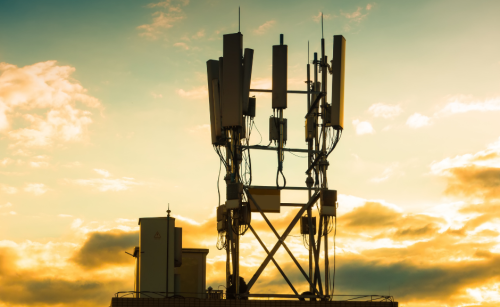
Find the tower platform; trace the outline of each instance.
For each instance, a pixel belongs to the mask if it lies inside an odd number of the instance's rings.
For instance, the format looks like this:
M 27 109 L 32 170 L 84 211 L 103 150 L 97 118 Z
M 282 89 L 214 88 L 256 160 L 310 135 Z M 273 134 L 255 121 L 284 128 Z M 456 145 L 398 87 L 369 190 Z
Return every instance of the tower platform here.
M 364 301 L 345 300 L 331 301 L 310 301 L 288 300 L 237 300 L 215 299 L 171 298 L 167 299 L 163 298 L 136 298 L 114 297 L 111 301 L 110 307 L 398 307 L 398 302 L 388 301 L 370 301 L 371 297 L 366 297 Z

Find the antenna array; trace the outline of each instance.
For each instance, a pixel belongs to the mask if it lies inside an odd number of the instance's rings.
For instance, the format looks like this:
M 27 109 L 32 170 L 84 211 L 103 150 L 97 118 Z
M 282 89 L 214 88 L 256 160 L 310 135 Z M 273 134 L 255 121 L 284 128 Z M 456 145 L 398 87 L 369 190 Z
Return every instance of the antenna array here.
M 241 299 L 263 296 L 330 299 L 334 289 L 334 279 L 330 280 L 330 271 L 328 249 L 329 235 L 336 227 L 337 191 L 329 189 L 327 180 L 328 158 L 339 142 L 343 129 L 345 38 L 341 35 L 334 35 L 333 58 L 329 63 L 325 51 L 325 39 L 321 38 L 321 55 L 314 53 L 312 81 L 309 59 L 309 41 L 308 52 L 306 91 L 288 90 L 288 46 L 284 44 L 284 36 L 280 34 L 280 44 L 272 47 L 272 89 L 250 89 L 254 49 L 243 48 L 243 35 L 239 32 L 223 35 L 223 56 L 216 60 L 207 60 L 207 70 L 212 144 L 225 169 L 226 201 L 217 207 L 217 229 L 218 233 L 217 248 L 226 250 L 226 276 L 227 298 Z M 305 117 L 305 140 L 308 149 L 286 148 L 287 134 L 287 120 L 284 116 L 288 94 L 301 94 L 306 96 L 307 106 Z M 246 286 L 239 272 L 239 239 L 249 228 L 268 255 Z M 267 92 L 272 94 L 272 114 L 269 119 L 269 146 L 249 145 L 250 137 L 256 113 L 256 96 L 249 97 L 251 92 Z M 268 150 L 277 152 L 278 165 L 275 186 L 252 186 L 251 150 Z M 294 294 L 250 294 L 251 289 L 270 261 L 273 262 Z M 285 151 L 308 153 L 305 187 L 288 187 L 283 175 Z M 309 284 L 309 289 L 300 295 L 273 257 L 282 245 Z M 286 238 L 299 221 L 302 236 L 309 253 L 309 272 L 306 273 L 285 243 Z M 251 224 L 251 212 L 259 212 L 279 241 L 269 251 Z M 283 234 L 279 235 L 265 213 L 280 213 L 280 207 L 294 206 L 300 209 Z M 308 202 L 301 204 L 281 203 L 282 190 L 302 190 L 308 192 Z M 319 201 L 320 208 L 318 231 L 316 231 L 316 219 L 312 213 L 312 207 Z M 327 102 L 328 74 L 332 75 L 331 86 L 331 102 Z M 324 245 L 323 278 L 320 270 L 322 239 Z

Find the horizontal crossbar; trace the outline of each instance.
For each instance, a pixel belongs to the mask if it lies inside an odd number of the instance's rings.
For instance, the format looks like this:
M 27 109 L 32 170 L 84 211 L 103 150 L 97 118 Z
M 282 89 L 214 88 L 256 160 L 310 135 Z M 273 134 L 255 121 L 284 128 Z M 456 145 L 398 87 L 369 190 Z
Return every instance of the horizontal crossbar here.
M 287 91 L 287 93 L 296 94 L 318 94 L 322 92 L 318 91 L 305 91 L 289 90 L 291 91 Z M 257 92 L 272 93 L 272 89 L 251 89 L 248 91 L 253 92 Z

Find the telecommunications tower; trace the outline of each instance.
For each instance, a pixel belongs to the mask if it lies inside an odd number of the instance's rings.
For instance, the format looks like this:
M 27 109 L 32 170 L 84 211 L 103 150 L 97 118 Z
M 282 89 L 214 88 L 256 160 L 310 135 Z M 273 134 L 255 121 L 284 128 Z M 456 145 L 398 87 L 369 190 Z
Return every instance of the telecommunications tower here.
M 330 267 L 328 251 L 329 238 L 336 227 L 337 191 L 329 188 L 327 170 L 329 165 L 328 158 L 339 142 L 343 130 L 345 50 L 346 40 L 341 34 L 333 36 L 333 59 L 329 62 L 325 50 L 325 38 L 321 39 L 320 57 L 314 52 L 312 79 L 310 63 L 307 62 L 306 91 L 288 90 L 288 46 L 284 44 L 284 36 L 280 34 L 280 44 L 272 46 L 272 89 L 250 89 L 254 49 L 243 48 L 243 36 L 241 32 L 223 35 L 223 55 L 217 60 L 207 60 L 207 70 L 212 144 L 225 170 L 226 198 L 224 204 L 219 203 L 217 213 L 218 249 L 226 249 L 226 276 L 227 298 L 244 299 L 250 297 L 313 298 L 330 300 L 334 290 L 334 280 L 330 280 Z M 307 149 L 287 148 L 287 120 L 284 115 L 288 94 L 297 94 L 305 96 L 305 141 Z M 247 230 L 251 231 L 268 255 L 245 286 L 240 285 L 239 261 L 239 239 Z M 268 92 L 272 94 L 272 114 L 269 119 L 269 146 L 249 145 L 256 110 L 256 98 L 249 95 L 253 92 Z M 251 150 L 276 151 L 278 163 L 275 186 L 257 186 L 252 183 Z M 258 294 L 249 292 L 270 261 L 273 262 L 294 294 Z M 287 187 L 283 169 L 284 152 L 288 152 L 307 153 L 307 162 L 304 166 L 305 176 L 305 185 L 301 187 Z M 281 268 L 274 257 L 280 246 L 285 249 L 310 286 L 299 293 Z M 284 241 L 298 222 L 309 252 L 309 267 L 306 273 Z M 277 238 L 277 243 L 269 251 L 251 225 L 251 212 L 259 212 Z M 279 213 L 282 206 L 296 206 L 299 210 L 281 236 L 267 218 L 266 213 Z M 282 190 L 302 190 L 308 194 L 308 203 L 281 203 Z M 316 203 L 319 207 L 318 221 L 313 217 L 312 208 Z M 331 75 L 331 88 L 327 79 Z M 324 253 L 323 262 L 320 257 L 320 252 Z

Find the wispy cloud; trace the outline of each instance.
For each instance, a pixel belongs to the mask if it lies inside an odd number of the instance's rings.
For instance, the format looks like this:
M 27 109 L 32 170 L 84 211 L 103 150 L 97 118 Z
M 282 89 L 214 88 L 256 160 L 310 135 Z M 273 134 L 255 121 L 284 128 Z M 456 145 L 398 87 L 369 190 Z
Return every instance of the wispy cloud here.
M 322 12 L 318 12 L 318 14 L 313 16 L 312 17 L 313 21 L 317 22 L 317 23 L 321 22 L 321 21 L 322 13 L 323 15 L 323 20 L 328 20 L 333 18 L 331 14 L 324 14 Z
M 386 168 L 384 170 L 380 176 L 372 178 L 370 181 L 377 183 L 379 183 L 385 181 L 395 174 L 396 170 L 399 166 L 399 162 L 398 164 L 397 162 L 392 164 Z
M 424 115 L 417 113 L 415 113 L 409 117 L 406 122 L 406 126 L 407 125 L 410 127 L 415 129 L 430 125 L 431 123 L 431 119 L 428 117 Z
M 104 178 L 77 179 L 66 179 L 66 182 L 72 183 L 72 184 L 85 187 L 89 187 L 95 190 L 103 192 L 112 191 L 123 191 L 131 189 L 134 186 L 139 186 L 145 183 L 138 181 L 133 178 L 129 177 L 114 178 L 107 170 L 101 169 L 94 169 L 95 172 L 104 177 Z
M 45 194 L 49 189 L 42 183 L 28 183 L 24 189 L 25 192 L 31 193 L 37 196 L 39 196 Z
M 7 208 L 12 206 L 13 205 L 9 202 L 5 203 L 4 205 L 0 205 L 0 208 Z
M 110 175 L 109 171 L 102 169 L 94 169 L 95 172 L 101 175 L 106 178 L 109 177 L 110 177 Z
M 408 120 L 407 125 L 413 128 L 420 128 L 429 125 L 433 121 L 438 120 L 444 117 L 471 112 L 491 112 L 500 111 L 500 96 L 480 100 L 471 96 L 461 95 L 448 97 L 446 103 L 439 110 L 435 112 L 429 117 L 418 113 L 413 114 Z
M 436 117 L 442 117 L 451 115 L 475 111 L 485 112 L 492 111 L 500 111 L 500 96 L 498 97 L 489 98 L 484 100 L 477 100 L 470 96 L 459 95 L 459 96 L 450 97 L 447 104 L 440 110 L 433 115 Z
M 357 119 L 354 119 L 352 123 L 355 128 L 356 132 L 356 134 L 360 135 L 367 134 L 371 134 L 375 133 L 375 131 L 372 126 L 370 122 L 366 121 L 361 121 Z
M 193 99 L 207 99 L 208 97 L 208 91 L 206 87 L 207 86 L 201 86 L 199 87 L 194 88 L 191 90 L 177 89 L 176 92 L 178 95 L 184 98 Z
M 186 43 L 182 42 L 176 42 L 178 43 L 174 43 L 173 46 L 178 47 L 179 47 L 185 50 L 189 50 L 190 49 L 188 45 Z
M 205 36 L 205 31 L 206 30 L 202 29 L 200 30 L 190 38 L 194 39 L 198 39 L 201 38 Z
M 151 3 L 146 6 L 149 8 L 156 8 L 161 10 L 152 13 L 153 21 L 149 24 L 144 24 L 137 27 L 137 29 L 141 31 L 139 34 L 140 36 L 155 40 L 164 34 L 164 31 L 173 27 L 177 23 L 182 20 L 186 18 L 186 16 L 183 11 L 181 7 L 189 4 L 189 1 L 184 1 L 169 0 L 156 3 Z
M 398 105 L 389 105 L 381 103 L 376 103 L 371 106 L 368 110 L 372 115 L 376 117 L 380 117 L 388 119 L 394 118 L 401 114 L 404 110 Z
M 14 194 L 18 192 L 18 189 L 14 187 L 9 186 L 1 184 L 0 185 L 0 190 L 7 194 Z
M 201 124 L 203 125 L 198 125 L 191 128 L 188 128 L 188 132 L 189 131 L 193 133 L 204 132 L 208 133 L 210 130 L 210 125 L 206 124 Z
M 129 189 L 134 186 L 142 185 L 143 184 L 134 180 L 136 179 L 123 177 L 124 178 L 118 178 L 112 179 L 104 178 L 84 179 L 70 180 L 74 184 L 86 187 L 90 187 L 102 192 L 113 191 L 124 191 Z
M 431 165 L 431 173 L 435 175 L 447 175 L 449 170 L 454 169 L 468 167 L 473 167 L 480 168 L 485 167 L 496 168 L 500 169 L 500 137 L 498 140 L 490 144 L 483 150 L 477 152 L 473 154 L 458 155 L 454 157 L 449 157 L 437 162 L 433 162 Z
M 265 33 L 273 27 L 276 23 L 276 21 L 274 20 L 270 20 L 261 25 L 256 29 L 254 31 L 255 34 L 261 35 Z
M 353 13 L 342 12 L 342 15 L 349 20 L 355 22 L 359 23 L 360 22 L 368 16 L 369 12 L 373 7 L 373 4 L 369 4 L 365 7 L 357 7 L 356 11 L 352 12 Z

